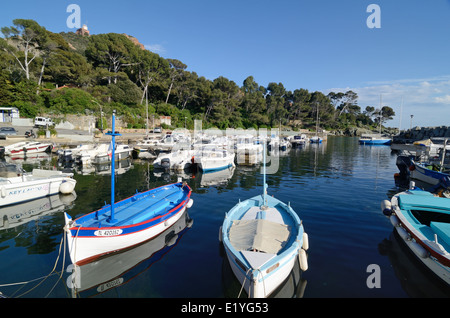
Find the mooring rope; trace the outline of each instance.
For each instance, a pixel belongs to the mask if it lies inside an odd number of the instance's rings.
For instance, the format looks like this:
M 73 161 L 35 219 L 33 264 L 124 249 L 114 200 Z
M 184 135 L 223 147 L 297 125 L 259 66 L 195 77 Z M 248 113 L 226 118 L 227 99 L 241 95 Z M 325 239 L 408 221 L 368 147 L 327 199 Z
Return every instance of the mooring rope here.
M 55 261 L 53 268 L 50 273 L 44 276 L 26 281 L 19 282 L 6 284 L 0 284 L 0 287 L 6 287 L 20 285 L 26 285 L 26 284 L 41 280 L 38 284 L 27 291 L 15 297 L 21 297 L 25 295 L 33 290 L 39 286 L 49 277 L 54 273 L 61 254 L 61 248 L 63 244 L 64 243 L 65 243 L 65 237 L 64 232 L 60 242 L 59 247 L 58 255 Z M 57 280 L 61 279 L 63 270 L 62 272 L 61 270 L 61 274 L 59 279 Z M 19 291 L 24 287 L 20 287 L 16 293 Z M 65 244 L 64 245 L 64 252 L 65 250 Z M 65 260 L 65 254 L 64 256 L 64 260 Z M 63 263 L 63 268 L 64 266 L 64 262 Z M 54 288 L 53 286 L 52 291 Z

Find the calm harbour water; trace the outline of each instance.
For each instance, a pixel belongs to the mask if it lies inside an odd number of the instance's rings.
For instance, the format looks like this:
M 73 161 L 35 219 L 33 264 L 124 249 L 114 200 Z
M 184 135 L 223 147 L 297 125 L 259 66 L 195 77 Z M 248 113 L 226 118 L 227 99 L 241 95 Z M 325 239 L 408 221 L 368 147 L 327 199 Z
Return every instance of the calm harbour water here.
M 24 219 L 19 223 L 10 222 L 8 229 L 0 226 L 0 292 L 7 296 L 29 298 L 107 297 L 122 298 L 162 297 L 167 298 L 212 298 L 237 297 L 241 288 L 231 273 L 217 236 L 225 214 L 240 200 L 260 194 L 262 190 L 262 177 L 258 167 L 238 166 L 234 169 L 205 175 L 199 173 L 183 175 L 192 189 L 193 206 L 174 228 L 160 237 L 132 250 L 102 260 L 81 269 L 80 276 L 82 290 L 75 294 L 68 283 L 72 275 L 69 258 L 63 243 L 64 210 L 73 217 L 98 209 L 109 199 L 110 177 L 106 174 L 77 174 L 76 198 L 56 196 L 26 205 L 13 207 L 15 212 Z M 393 234 L 393 227 L 380 210 L 380 202 L 399 191 L 395 186 L 393 176 L 398 170 L 395 164 L 396 155 L 386 146 L 360 146 L 357 138 L 333 137 L 321 145 L 312 144 L 281 155 L 278 172 L 267 176 L 268 193 L 290 204 L 299 215 L 309 236 L 308 271 L 301 273 L 297 269 L 279 292 L 278 297 L 303 297 L 307 298 L 338 297 L 449 297 L 450 292 L 413 258 Z M 143 190 L 176 181 L 178 175 L 156 173 L 147 161 L 132 161 L 127 170 L 116 177 L 116 199 L 121 199 Z M 373 272 L 370 268 L 371 263 L 379 267 L 379 288 L 369 288 L 367 281 Z M 39 165 L 24 163 L 24 169 Z M 7 285 L 20 282 L 31 282 L 27 284 Z M 43 166 L 52 165 L 45 161 Z M 51 205 L 55 211 L 49 211 Z

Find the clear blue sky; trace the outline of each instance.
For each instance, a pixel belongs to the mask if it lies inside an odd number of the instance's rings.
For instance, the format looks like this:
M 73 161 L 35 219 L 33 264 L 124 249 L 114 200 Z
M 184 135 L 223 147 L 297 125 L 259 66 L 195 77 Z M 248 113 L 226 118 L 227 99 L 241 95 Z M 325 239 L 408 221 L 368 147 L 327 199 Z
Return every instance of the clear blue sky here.
M 87 24 L 91 34 L 114 32 L 131 34 L 149 49 L 166 58 L 175 58 L 188 65 L 188 70 L 212 80 L 222 75 L 241 86 L 247 76 L 253 76 L 256 82 L 265 87 L 271 82 L 282 83 L 288 91 L 301 88 L 322 92 L 354 90 L 359 96 L 358 103 L 363 109 L 368 105 L 378 107 L 382 96 L 383 105 L 391 106 L 396 112 L 396 117 L 387 124 L 396 127 L 409 128 L 411 121 L 410 115 L 414 115 L 412 125 L 427 126 L 450 125 L 450 0 L 425 0 L 281 0 L 277 1 L 255 0 L 174 0 L 170 1 L 152 0 L 105 1 L 101 0 L 52 0 L 46 1 L 24 0 L 4 2 L 0 11 L 0 26 L 9 26 L 15 18 L 33 19 L 52 32 L 76 31 L 67 27 L 66 21 L 70 14 L 66 10 L 69 4 L 78 4 L 81 9 L 81 24 Z M 378 4 L 380 8 L 381 28 L 369 28 L 365 22 L 372 12 L 365 12 L 369 4 Z

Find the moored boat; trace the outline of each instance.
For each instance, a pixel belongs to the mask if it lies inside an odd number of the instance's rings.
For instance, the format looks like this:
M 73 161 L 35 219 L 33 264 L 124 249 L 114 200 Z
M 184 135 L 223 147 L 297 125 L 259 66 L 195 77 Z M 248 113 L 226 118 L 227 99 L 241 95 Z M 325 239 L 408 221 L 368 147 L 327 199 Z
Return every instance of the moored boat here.
M 293 267 L 297 256 L 303 271 L 307 270 L 307 262 L 306 251 L 308 247 L 308 239 L 300 219 L 294 210 L 287 204 L 273 197 L 267 195 L 267 186 L 265 182 L 265 165 L 264 168 L 264 190 L 262 195 L 253 197 L 237 204 L 227 213 L 219 233 L 219 237 L 223 244 L 229 262 L 233 272 L 246 291 L 248 296 L 254 298 L 269 297 L 274 290 L 287 278 Z
M 320 137 L 316 135 L 316 136 L 311 137 L 310 139 L 310 143 L 318 143 L 318 144 L 322 143 L 323 139 Z
M 404 241 L 406 245 L 417 257 L 422 262 L 435 274 L 445 282 L 450 285 L 450 199 L 448 198 L 434 196 L 432 193 L 415 188 L 400 193 L 393 196 L 391 200 L 384 200 L 381 204 L 381 210 L 390 220 L 400 238 Z
M 228 151 L 225 149 L 203 149 L 195 152 L 193 162 L 197 164 L 198 168 L 204 172 L 208 172 L 221 170 L 226 169 L 230 167 L 235 167 L 234 161 L 235 157 L 235 153 Z
M 32 172 L 27 172 L 13 164 L 8 165 L 4 164 L 0 168 L 0 206 L 4 206 L 19 203 L 59 193 L 68 194 L 72 193 L 76 184 L 76 180 L 72 178 L 74 173 L 67 173 L 60 171 L 37 169 L 33 169 Z
M 22 141 L 24 142 L 19 142 L 6 146 L 5 147 L 5 155 L 23 155 L 42 152 L 51 151 L 52 147 L 54 146 L 50 143 L 41 142 L 33 141 Z
M 391 137 L 384 136 L 380 134 L 363 134 L 359 139 L 359 143 L 365 145 L 390 145 L 392 141 Z
M 89 213 L 74 220 L 65 212 L 65 227 L 71 260 L 73 264 L 79 265 L 88 263 L 104 255 L 135 246 L 153 238 L 175 223 L 181 216 L 185 210 L 193 204 L 190 187 L 186 184 L 180 182 L 159 187 L 136 194 L 118 202 L 114 198 L 114 173 L 111 173 L 111 204 L 107 205 L 96 211 Z M 115 113 L 113 113 L 113 130 L 108 134 L 112 136 L 112 144 L 115 145 L 115 136 L 119 136 L 114 129 Z M 111 171 L 115 170 L 115 161 L 111 160 Z M 111 154 L 114 156 L 114 146 Z

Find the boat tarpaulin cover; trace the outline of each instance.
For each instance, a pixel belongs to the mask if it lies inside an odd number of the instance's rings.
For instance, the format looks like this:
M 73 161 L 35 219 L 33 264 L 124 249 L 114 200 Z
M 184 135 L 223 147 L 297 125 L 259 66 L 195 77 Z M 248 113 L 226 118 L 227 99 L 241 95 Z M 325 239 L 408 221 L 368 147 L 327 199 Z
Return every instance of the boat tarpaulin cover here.
M 250 251 L 254 250 L 267 253 L 275 254 L 284 247 L 289 237 L 290 232 L 287 225 L 274 222 L 262 219 L 255 219 L 251 220 L 235 220 L 229 230 L 229 236 L 230 242 L 237 251 Z

